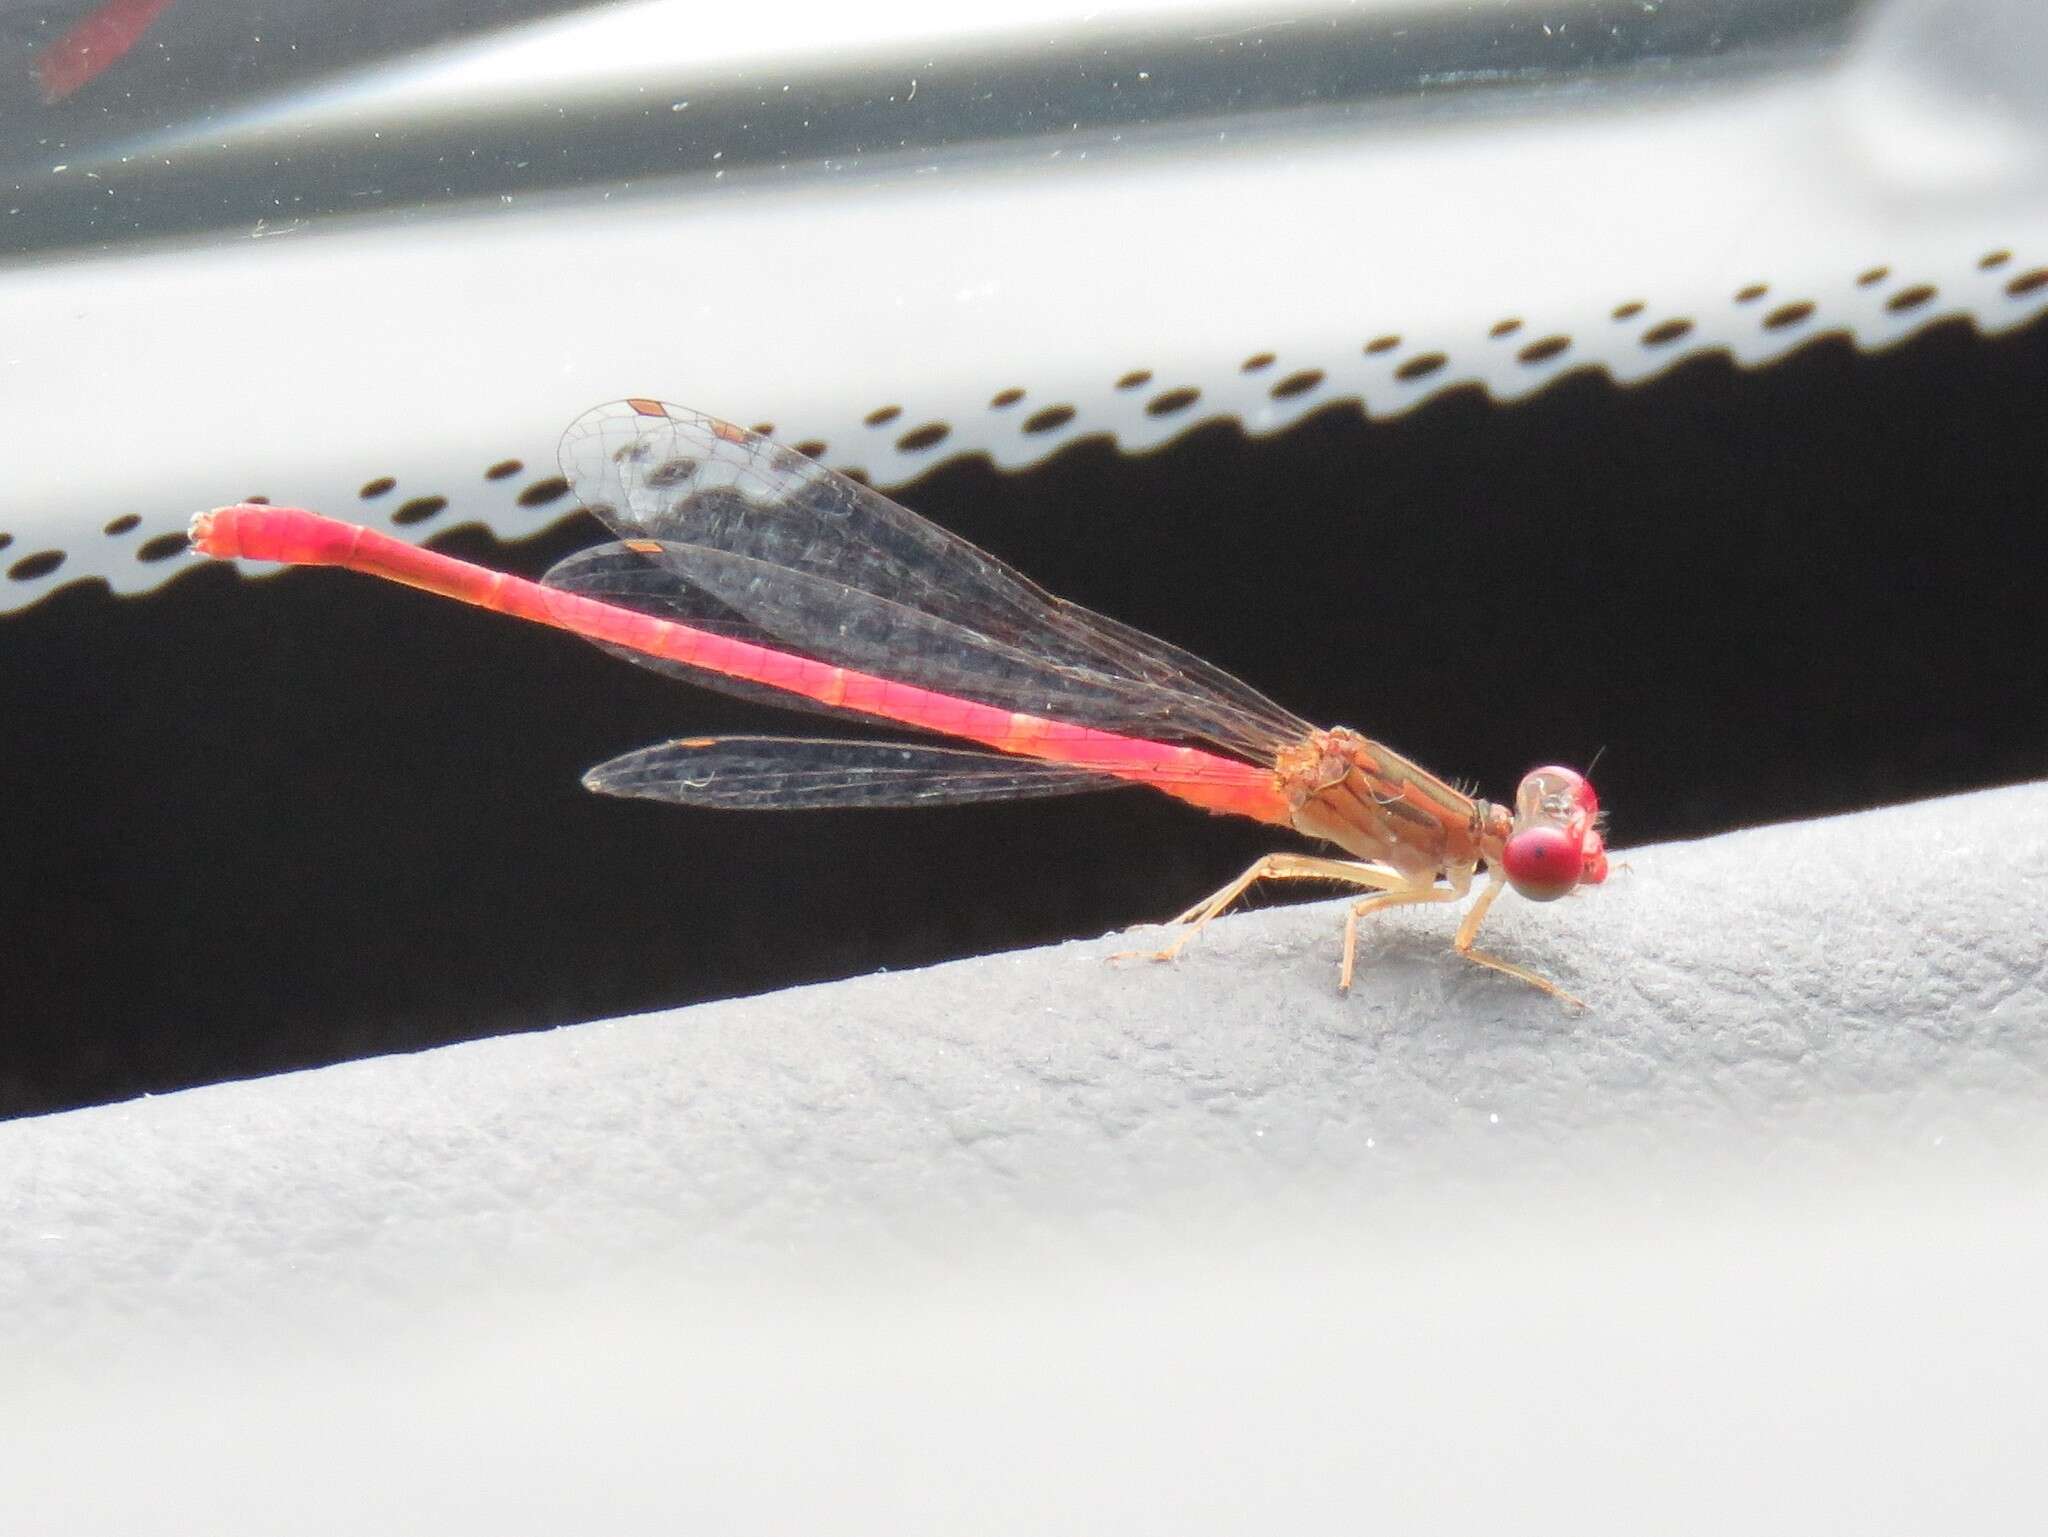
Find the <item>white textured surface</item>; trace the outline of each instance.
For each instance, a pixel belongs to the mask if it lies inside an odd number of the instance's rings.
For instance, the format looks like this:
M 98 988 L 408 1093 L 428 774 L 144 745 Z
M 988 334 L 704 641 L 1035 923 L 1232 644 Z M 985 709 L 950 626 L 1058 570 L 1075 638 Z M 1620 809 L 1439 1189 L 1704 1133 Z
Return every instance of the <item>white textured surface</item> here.
M 1133 1531 L 1245 1530 L 1384 1515 L 1443 1529 L 1509 1522 L 1514 1530 L 2038 1530 L 2048 1193 L 2048 784 L 1641 851 L 1607 889 L 1542 910 L 1504 900 L 1495 941 L 1590 997 L 1583 1015 L 1449 958 L 1443 912 L 1389 921 L 1354 996 L 1334 994 L 1335 908 L 1276 910 L 1224 923 L 1178 967 L 1106 967 L 1101 940 L 0 1125 L 0 1310 L 14 1361 L 0 1395 L 0 1457 L 20 1531 L 668 1531 L 695 1519 L 751 1530 L 1041 1530 L 1061 1520 Z

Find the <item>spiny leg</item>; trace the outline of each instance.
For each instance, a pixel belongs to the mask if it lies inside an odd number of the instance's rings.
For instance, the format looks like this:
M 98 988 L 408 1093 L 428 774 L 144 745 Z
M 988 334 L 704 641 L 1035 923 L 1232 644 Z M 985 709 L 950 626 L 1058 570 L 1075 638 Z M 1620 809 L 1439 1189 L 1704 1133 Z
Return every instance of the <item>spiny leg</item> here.
M 1429 903 L 1455 902 L 1465 895 L 1463 888 L 1434 885 L 1387 890 L 1356 902 L 1350 910 L 1345 927 L 1339 983 L 1340 991 L 1348 991 L 1353 981 L 1359 923 L 1367 915 L 1396 906 Z
M 1266 879 L 1308 879 L 1376 888 L 1376 894 L 1356 902 L 1348 915 L 1340 974 L 1340 990 L 1348 990 L 1354 978 L 1358 923 L 1368 914 L 1391 906 L 1461 901 L 1470 891 L 1470 872 L 1445 884 L 1419 882 L 1386 865 L 1291 854 L 1273 854 L 1262 857 L 1229 884 L 1171 921 L 1188 927 L 1175 941 L 1149 957 L 1156 960 L 1173 960 L 1194 937 L 1256 883 Z M 1504 888 L 1497 876 L 1483 889 L 1457 929 L 1453 946 L 1462 957 L 1514 978 L 1575 1006 L 1586 1007 L 1584 1002 L 1536 972 L 1474 947 L 1474 939 L 1489 909 Z M 1117 952 L 1111 959 L 1136 959 L 1142 952 Z
M 1198 928 L 1225 911 L 1254 884 L 1265 879 L 1309 879 L 1388 890 L 1411 884 L 1408 878 L 1383 864 L 1286 853 L 1264 855 L 1228 884 L 1170 921 L 1175 925 L 1192 924 Z
M 1390 891 L 1411 885 L 1411 879 L 1386 865 L 1277 852 L 1260 858 L 1226 886 L 1171 921 L 1176 925 L 1186 925 L 1186 931 L 1150 958 L 1171 961 L 1196 935 L 1258 881 L 1293 879 L 1318 880 Z M 1111 959 L 1133 958 L 1139 952 L 1120 952 Z
M 1476 935 L 1490 907 L 1504 887 L 1497 874 L 1489 882 L 1461 923 L 1454 937 L 1454 948 L 1467 959 L 1515 978 L 1565 1002 L 1581 1008 L 1588 1007 L 1583 1001 L 1534 971 L 1473 947 Z

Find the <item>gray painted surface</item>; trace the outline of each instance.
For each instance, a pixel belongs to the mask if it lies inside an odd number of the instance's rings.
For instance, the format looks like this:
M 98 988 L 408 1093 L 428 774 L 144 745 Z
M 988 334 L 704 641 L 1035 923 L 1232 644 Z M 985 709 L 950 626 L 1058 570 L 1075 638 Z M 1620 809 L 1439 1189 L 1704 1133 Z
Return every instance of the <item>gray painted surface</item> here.
M 1608 888 L 1542 909 L 1504 899 L 1491 938 L 1591 1000 L 1580 1014 L 1448 955 L 1449 914 L 1405 912 L 1375 929 L 1356 993 L 1335 994 L 1336 906 L 1267 911 L 1221 924 L 1177 966 L 1105 965 L 1111 938 L 0 1125 L 0 1311 L 14 1364 L 0 1390 L 0 1455 L 23 1530 L 667 1530 L 696 1519 L 754 1530 L 1091 1528 L 1270 1531 L 1279 1522 L 1627 1530 L 2031 1528 L 2038 1520 L 2039 1297 L 2048 1278 L 2048 1085 L 2048 785 L 1637 851 Z

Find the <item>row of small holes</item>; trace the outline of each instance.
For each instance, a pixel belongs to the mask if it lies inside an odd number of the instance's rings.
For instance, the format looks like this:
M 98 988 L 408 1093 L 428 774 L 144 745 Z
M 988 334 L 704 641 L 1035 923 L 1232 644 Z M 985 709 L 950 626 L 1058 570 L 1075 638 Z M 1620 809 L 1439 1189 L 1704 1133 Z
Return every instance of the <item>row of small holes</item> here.
M 1811 320 L 1818 307 L 1813 301 L 1796 300 L 1771 308 L 1760 324 L 1770 331 L 1790 330 Z M 1522 346 L 1516 358 L 1529 367 L 1553 362 L 1573 346 L 1569 336 L 1553 334 Z M 1640 338 L 1645 347 L 1667 347 L 1693 332 L 1696 324 L 1688 318 L 1670 318 L 1647 327 Z M 1286 375 L 1268 390 L 1273 399 L 1289 399 L 1313 391 L 1327 379 L 1322 370 L 1306 369 Z M 948 425 L 934 421 L 898 438 L 896 448 L 905 453 L 928 451 L 951 435 Z M 1395 369 L 1395 378 L 1411 384 L 1440 371 L 1450 360 L 1440 351 L 1411 357 Z M 1076 408 L 1057 404 L 1026 417 L 1021 430 L 1034 434 L 1056 430 L 1075 418 Z M 1939 291 L 1931 284 L 1916 284 L 1896 292 L 1885 302 L 1888 310 L 1902 315 L 1930 303 Z M 1146 405 L 1147 414 L 1161 416 L 1184 410 L 1200 398 L 1197 390 L 1186 388 L 1167 392 Z M 2048 269 L 2034 269 L 2005 285 L 2010 297 L 2019 298 L 2048 285 Z M 902 406 L 891 404 L 871 412 L 864 420 L 869 427 L 884 427 L 902 416 Z M 1247 374 L 1263 372 L 1279 361 L 1273 352 L 1260 352 L 1245 359 L 1239 370 Z M 1732 295 L 1736 304 L 1754 304 L 1769 294 L 1769 284 L 1753 282 Z M 1519 317 L 1506 317 L 1489 329 L 1490 339 L 1504 339 L 1520 332 L 1525 324 Z M 1134 370 L 1115 382 L 1120 392 L 1139 388 L 1153 381 L 1151 370 Z M 1612 310 L 1613 320 L 1624 323 L 1645 313 L 1645 302 L 1631 299 Z M 1386 334 L 1363 345 L 1367 355 L 1383 354 L 1400 346 L 1401 337 Z M 1012 386 L 991 398 L 991 409 L 1005 409 L 1022 401 L 1026 392 Z M 1861 287 L 1874 287 L 1891 276 L 1887 266 L 1864 270 L 1856 280 Z M 1989 252 L 1978 263 L 1981 270 L 1994 270 L 2011 262 L 2009 250 Z M 814 459 L 826 453 L 827 444 L 814 439 L 797 447 Z
M 413 526 L 431 519 L 449 507 L 449 499 L 438 494 L 408 499 L 391 513 L 391 522 L 403 526 Z M 546 505 L 567 494 L 568 486 L 564 477 L 552 476 L 535 482 L 521 490 L 515 499 L 519 506 L 531 508 Z M 381 476 L 367 482 L 359 488 L 358 497 L 365 501 L 377 500 L 396 489 L 398 481 L 392 476 Z M 525 466 L 519 459 L 505 459 L 492 464 L 483 473 L 483 479 L 494 482 L 506 480 L 522 472 Z
M 1019 426 L 1022 432 L 1038 436 L 1064 427 L 1079 415 L 1077 407 L 1062 403 L 1041 408 L 1027 416 Z M 898 437 L 895 447 L 904 454 L 929 451 L 951 435 L 950 425 L 931 421 Z M 1163 392 L 1145 405 L 1146 414 L 1161 417 L 1184 411 L 1200 399 L 1200 391 L 1188 386 Z M 887 426 L 902 416 L 901 405 L 888 405 L 870 412 L 862 421 L 871 428 Z M 1024 400 L 1026 391 L 1014 387 L 1003 390 L 989 400 L 991 409 L 1004 410 Z M 1129 391 L 1152 381 L 1150 371 L 1135 371 L 1118 380 L 1117 389 Z M 824 455 L 828 447 L 822 440 L 807 440 L 795 445 L 797 451 L 815 459 Z M 765 436 L 772 435 L 772 428 L 764 424 L 755 428 Z M 1291 392 L 1296 393 L 1312 385 L 1297 384 Z
M 36 581 L 55 572 L 66 560 L 63 551 L 44 550 L 17 560 L 8 568 L 7 577 L 18 582 Z M 1812 301 L 1799 300 L 1772 308 L 1760 322 L 1768 330 L 1786 330 L 1808 321 L 1817 309 Z M 392 522 L 409 526 L 429 520 L 450 505 L 444 496 L 408 499 L 392 515 Z M 1411 384 L 1442 370 L 1450 360 L 1443 352 L 1429 352 L 1407 359 L 1393 371 L 1398 380 Z M 1062 404 L 1043 408 L 1025 419 L 1021 430 L 1036 435 L 1059 429 L 1079 415 L 1075 407 Z M 1325 382 L 1322 370 L 1306 369 L 1287 375 L 1270 388 L 1272 398 L 1286 399 L 1308 393 Z M 537 481 L 517 494 L 518 505 L 531 508 L 549 504 L 567 493 L 567 482 L 557 475 Z M 927 452 L 951 435 L 948 425 L 934 421 L 905 434 L 896 445 L 903 452 Z M 1185 410 L 1201 398 L 1198 389 L 1183 387 L 1164 392 L 1146 405 L 1147 414 L 1162 418 Z M 1690 319 L 1672 318 L 1646 328 L 1640 340 L 1645 347 L 1667 347 L 1695 329 Z M 188 548 L 184 534 L 168 533 L 147 540 L 137 548 L 137 560 L 154 564 Z M 1518 359 L 1532 366 L 1552 361 L 1570 348 L 1570 338 L 1555 334 L 1522 347 Z M 1922 307 L 1938 295 L 1934 285 L 1916 283 L 1888 298 L 1886 309 L 1900 315 Z M 2024 271 L 2003 285 L 2008 296 L 2017 300 L 2048 288 L 2048 266 Z M 377 499 L 396 489 L 396 479 L 385 475 L 364 483 L 358 494 L 364 501 Z M 484 470 L 484 478 L 495 483 L 519 474 L 525 467 L 518 459 L 505 459 Z M 109 521 L 102 531 L 109 537 L 125 536 L 140 526 L 140 515 L 129 513 Z M 1363 345 L 1363 353 L 1376 356 L 1399 348 L 1401 337 L 1385 334 Z M 1889 267 L 1880 265 L 1861 272 L 1855 281 L 1863 288 L 1874 288 L 1892 276 Z M 1119 391 L 1137 390 L 1153 380 L 1151 370 L 1134 370 L 1115 382 Z M 1977 264 L 1982 271 L 1995 271 L 2010 264 L 2013 253 L 2002 249 L 1986 253 Z M 1768 295 L 1769 285 L 1755 282 L 1735 292 L 1733 302 L 1748 305 Z M 989 401 L 993 409 L 1005 409 L 1024 400 L 1025 391 L 1014 387 L 1001 391 Z M 1509 316 L 1491 327 L 1489 337 L 1500 340 L 1521 331 L 1523 320 Z M 871 428 L 889 424 L 903 413 L 893 404 L 871 412 L 865 420 Z M 1640 316 L 1647 306 L 1633 299 L 1614 308 L 1611 318 L 1622 323 Z M 1245 360 L 1241 372 L 1261 372 L 1275 364 L 1277 355 L 1264 351 Z M 797 450 L 817 459 L 828 450 L 821 440 L 797 444 Z M 0 531 L 0 551 L 14 544 L 14 535 Z
M 137 560 L 146 563 L 159 562 L 184 552 L 188 546 L 187 537 L 182 533 L 168 533 L 155 536 L 145 541 L 136 549 Z M 106 524 L 103 531 L 110 537 L 126 536 L 140 526 L 142 519 L 138 514 L 128 513 L 117 517 Z
M 12 580 L 22 582 L 34 581 L 49 576 L 65 564 L 66 553 L 59 550 L 43 550 L 19 559 L 8 568 L 7 575 Z M 137 559 L 150 564 L 165 559 L 187 548 L 187 538 L 180 533 L 160 535 L 145 542 L 137 550 Z M 103 527 L 103 535 L 118 538 L 134 532 L 143 522 L 139 514 L 126 513 L 109 520 Z M 14 543 L 13 534 L 0 532 L 0 551 Z
M 902 453 L 926 452 L 946 440 L 952 430 L 944 423 L 932 421 L 905 434 L 894 445 Z M 1516 357 L 1528 367 L 1550 363 L 1570 349 L 1571 338 L 1552 334 L 1522 347 Z M 1818 307 L 1811 301 L 1800 300 L 1775 307 L 1763 317 L 1765 329 L 1789 330 L 1810 320 Z M 1025 418 L 1021 431 L 1035 435 L 1057 430 L 1076 418 L 1076 408 L 1063 404 L 1047 407 Z M 1308 393 L 1326 381 L 1322 370 L 1308 369 L 1289 374 L 1270 388 L 1272 399 L 1287 399 Z M 1646 328 L 1641 341 L 1648 347 L 1666 347 L 1694 331 L 1695 323 L 1675 317 Z M 1447 365 L 1448 357 L 1438 351 L 1410 358 L 1395 370 L 1396 379 L 1411 383 L 1429 377 Z M 1147 404 L 1147 414 L 1158 417 L 1184 411 L 1201 397 L 1196 389 L 1184 388 L 1168 391 Z M 1887 309 L 1902 314 L 1923 306 L 1937 295 L 1934 286 L 1921 284 L 1904 289 L 1887 300 Z M 2006 286 L 2015 299 L 2048 284 L 2048 269 L 2027 273 Z M 884 427 L 900 419 L 904 408 L 894 404 L 877 408 L 863 419 L 870 428 Z M 1266 351 L 1247 358 L 1239 367 L 1244 374 L 1264 371 L 1277 363 L 1277 355 Z M 991 409 L 1005 409 L 1023 401 L 1026 392 L 1013 386 L 990 398 Z M 1119 379 L 1115 388 L 1126 392 L 1152 382 L 1150 370 L 1135 370 Z M 1747 284 L 1733 296 L 1736 303 L 1751 304 L 1769 294 L 1768 284 Z M 1517 334 L 1525 323 L 1516 316 L 1495 323 L 1488 334 L 1496 340 Z M 1399 336 L 1378 336 L 1362 348 L 1370 356 L 1398 348 Z M 1647 307 L 1640 301 L 1628 301 L 1611 312 L 1617 322 L 1637 318 Z M 1877 267 L 1858 275 L 1861 286 L 1874 286 L 1889 277 L 1889 268 Z M 1990 252 L 1978 265 L 1989 271 L 2010 261 L 2010 252 Z M 828 450 L 821 440 L 808 440 L 797 449 L 816 459 Z

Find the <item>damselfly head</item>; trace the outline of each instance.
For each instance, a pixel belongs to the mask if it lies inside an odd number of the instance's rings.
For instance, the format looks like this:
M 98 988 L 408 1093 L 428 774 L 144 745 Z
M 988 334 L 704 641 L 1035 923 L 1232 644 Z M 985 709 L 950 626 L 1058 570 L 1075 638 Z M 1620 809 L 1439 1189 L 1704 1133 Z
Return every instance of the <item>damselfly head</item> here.
M 1606 879 L 1607 863 L 1603 839 L 1597 827 L 1599 812 L 1597 795 L 1589 781 L 1575 770 L 1555 765 L 1540 768 L 1526 775 L 1517 791 L 1512 826 L 1503 848 L 1502 869 L 1511 886 L 1523 897 L 1536 901 L 1556 900 L 1582 884 L 1598 884 Z

